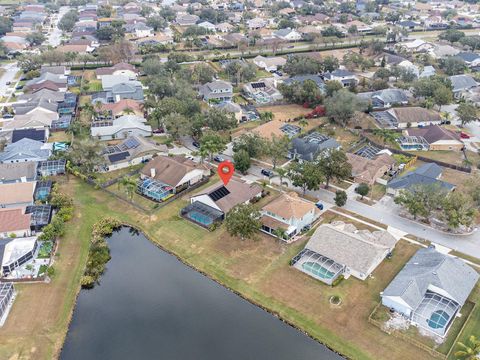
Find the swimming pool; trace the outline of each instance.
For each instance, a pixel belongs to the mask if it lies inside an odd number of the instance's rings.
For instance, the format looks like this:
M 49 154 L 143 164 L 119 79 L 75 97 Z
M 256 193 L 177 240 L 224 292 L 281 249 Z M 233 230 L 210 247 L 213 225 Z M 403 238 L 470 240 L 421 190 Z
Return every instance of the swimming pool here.
M 332 279 L 335 275 L 335 273 L 328 270 L 319 264 L 314 262 L 306 262 L 302 264 L 302 269 L 303 269 L 320 278 L 325 279 Z
M 444 328 L 448 322 L 448 321 L 450 317 L 445 311 L 441 310 L 437 310 L 432 313 L 430 317 L 427 321 L 428 326 L 434 329 Z
M 187 214 L 187 217 L 196 222 L 207 226 L 212 224 L 213 223 L 213 219 L 210 217 L 199 212 L 196 211 L 192 211 Z

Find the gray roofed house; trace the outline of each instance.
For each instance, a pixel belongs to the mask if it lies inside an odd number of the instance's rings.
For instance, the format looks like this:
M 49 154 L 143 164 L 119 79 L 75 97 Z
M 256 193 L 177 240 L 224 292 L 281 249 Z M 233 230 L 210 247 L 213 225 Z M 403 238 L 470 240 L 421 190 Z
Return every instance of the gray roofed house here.
M 40 70 L 40 72 L 41 74 L 48 73 L 59 75 L 68 75 L 70 72 L 67 68 L 66 66 L 49 66 L 43 65 Z
M 337 81 L 341 83 L 344 87 L 350 86 L 352 84 L 356 84 L 358 83 L 358 79 L 355 74 L 347 70 L 341 69 L 337 69 L 332 72 L 328 72 L 324 74 L 324 79 L 328 81 Z
M 404 105 L 408 104 L 409 100 L 406 91 L 399 89 L 384 89 L 378 91 L 361 93 L 357 94 L 357 97 L 365 101 L 370 101 L 374 109 L 382 109 L 389 108 L 395 105 Z
M 203 85 L 199 88 L 199 92 L 203 99 L 207 101 L 212 100 L 231 101 L 233 94 L 233 86 L 229 82 L 218 80 L 213 81 Z
M 383 305 L 392 309 L 410 319 L 412 324 L 420 327 L 434 334 L 444 337 L 460 309 L 466 301 L 478 280 L 479 274 L 462 260 L 458 258 L 443 254 L 430 247 L 419 249 L 381 294 Z
M 30 80 L 26 82 L 25 86 L 28 87 L 32 86 L 32 85 L 41 83 L 45 81 L 50 81 L 56 84 L 64 85 L 65 88 L 67 85 L 67 77 L 63 75 L 53 74 L 54 73 L 45 72 L 38 77 Z
M 395 247 L 397 239 L 386 231 L 377 231 L 359 230 L 352 224 L 347 224 L 343 222 L 336 222 L 329 224 L 323 224 L 318 227 L 302 251 L 293 258 L 292 265 L 299 270 L 325 283 L 331 285 L 341 274 L 347 278 L 351 275 L 361 280 L 365 280 Z
M 325 84 L 322 78 L 318 75 L 315 75 L 307 74 L 305 75 L 297 75 L 284 80 L 283 83 L 287 85 L 289 85 L 295 82 L 298 82 L 302 84 L 306 81 L 309 80 L 314 82 L 317 86 L 323 92 L 325 88 Z
M 16 115 L 22 115 L 27 114 L 36 109 L 40 109 L 45 112 L 57 113 L 58 108 L 58 104 L 55 102 L 50 102 L 45 99 L 38 100 L 32 101 L 25 103 L 20 103 L 12 104 Z
M 458 75 L 450 76 L 450 78 L 452 85 L 453 89 L 452 89 L 455 96 L 456 97 L 460 97 L 462 93 L 462 92 L 467 91 L 478 86 L 478 84 L 475 80 L 474 78 L 469 75 L 461 74 L 463 75 Z
M 37 162 L 27 161 L 29 162 L 9 163 L 0 163 L 0 183 L 22 182 L 26 182 L 35 181 L 37 177 Z
M 289 151 L 288 157 L 292 159 L 298 159 L 302 161 L 312 161 L 316 159 L 320 152 L 326 149 L 339 149 L 341 146 L 336 140 L 320 133 L 314 132 L 302 138 L 297 137 L 292 139 L 291 144 Z
M 135 115 L 124 115 L 112 121 L 100 122 L 91 127 L 90 131 L 92 137 L 96 137 L 101 140 L 124 139 L 130 136 L 144 136 L 146 137 L 151 136 L 152 132 L 151 126 L 145 124 L 146 119 Z
M 441 167 L 434 163 L 426 163 L 413 171 L 392 180 L 387 185 L 387 194 L 398 195 L 400 191 L 404 189 L 407 190 L 418 185 L 430 185 L 437 184 L 448 191 L 452 191 L 455 187 L 455 185 L 439 180 L 442 173 Z
M 42 89 L 32 93 L 27 93 L 23 94 L 18 97 L 18 100 L 30 102 L 44 100 L 51 103 L 56 102 L 63 102 L 65 99 L 65 94 L 66 93 L 53 91 L 49 89 Z
M 0 163 L 11 163 L 31 161 L 43 161 L 48 159 L 52 153 L 52 143 L 48 144 L 43 143 L 39 141 L 33 140 L 28 138 L 24 138 L 16 142 L 7 145 L 3 152 L 0 153 Z
M 455 57 L 462 60 L 469 66 L 475 66 L 479 64 L 480 62 L 480 55 L 476 53 L 470 52 L 459 52 Z

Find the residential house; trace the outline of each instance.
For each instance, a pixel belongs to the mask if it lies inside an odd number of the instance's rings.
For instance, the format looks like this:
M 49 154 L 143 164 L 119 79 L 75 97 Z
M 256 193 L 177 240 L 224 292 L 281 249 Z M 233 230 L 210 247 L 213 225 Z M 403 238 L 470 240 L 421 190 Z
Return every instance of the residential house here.
M 23 129 L 15 129 L 12 131 L 11 140 L 12 143 L 17 143 L 17 142 L 22 140 L 23 139 L 29 139 L 37 141 L 44 143 L 47 141 L 48 137 L 48 128 L 35 129 L 33 128 L 25 128 Z
M 143 117 L 132 115 L 124 115 L 112 121 L 93 122 L 90 130 L 92 138 L 93 136 L 101 140 L 124 139 L 130 136 L 142 136 L 147 137 L 152 135 L 152 130 L 150 125 L 146 125 Z
M 287 41 L 298 41 L 302 39 L 302 35 L 297 31 L 294 29 L 289 28 L 285 28 L 276 31 L 273 33 L 275 37 Z
M 278 101 L 283 99 L 283 97 L 279 90 L 276 87 L 276 80 L 273 78 L 264 78 L 257 81 L 244 84 L 242 88 L 242 91 L 247 98 L 252 100 L 258 104 L 264 104 Z
M 25 214 L 25 208 L 7 208 L 9 209 L 2 208 L 0 211 L 0 236 L 3 238 L 22 237 L 26 237 L 31 235 L 31 214 Z M 0 243 L 0 248 L 2 247 Z
M 250 19 L 247 22 L 247 26 L 249 30 L 257 30 L 263 28 L 267 25 L 267 23 L 264 19 L 257 17 L 256 18 Z
M 199 20 L 199 18 L 197 15 L 183 14 L 178 14 L 175 21 L 179 26 L 192 26 L 196 24 Z
M 0 274 L 1 277 L 6 277 L 19 267 L 31 261 L 34 257 L 38 247 L 37 237 L 22 237 L 20 238 L 10 238 L 0 239 L 0 265 L 1 263 Z
M 36 182 L 18 182 L 16 183 L 12 183 L 0 184 L 0 208 L 15 208 L 28 206 L 33 204 L 34 199 L 33 195 L 35 190 Z
M 117 102 L 123 99 L 131 99 L 140 101 L 144 101 L 144 96 L 142 84 L 138 81 L 129 80 L 127 76 L 123 75 L 103 75 L 101 81 L 102 79 L 102 89 L 106 92 L 106 96 L 107 102 Z
M 52 143 L 44 143 L 30 139 L 25 138 L 21 140 L 14 143 L 8 144 L 5 148 L 3 152 L 0 152 L 0 163 L 14 163 L 31 161 L 35 161 L 35 162 L 47 160 L 51 156 L 52 152 Z
M 286 64 L 286 59 L 282 57 L 276 56 L 278 57 L 266 57 L 259 55 L 253 59 L 254 64 L 260 68 L 261 68 L 267 71 L 276 71 L 280 68 Z
M 139 183 L 138 191 L 143 195 L 157 201 L 165 201 L 170 197 L 195 185 L 211 175 L 210 167 L 205 164 L 198 164 L 183 156 L 157 156 L 152 159 L 144 166 L 140 172 L 141 179 Z
M 419 327 L 433 334 L 444 338 L 467 299 L 477 283 L 479 276 L 477 272 L 462 259 L 438 252 L 434 247 L 420 248 L 406 264 L 381 294 L 383 305 L 409 319 L 411 324 Z
M 83 54 L 83 55 L 92 53 L 95 49 L 96 48 L 92 46 L 87 44 L 64 44 L 66 45 L 61 45 L 56 48 L 56 50 L 61 52 L 64 53 L 72 53 Z
M 234 28 L 234 26 L 229 23 L 225 22 L 219 24 L 217 24 L 215 28 L 217 32 L 227 33 L 231 32 Z
M 240 122 L 245 119 L 244 118 L 244 112 L 242 108 L 239 104 L 232 102 L 222 102 L 213 106 L 220 109 L 221 109 L 226 112 L 234 115 L 238 122 Z
M 4 123 L 2 130 L 28 129 L 48 129 L 52 124 L 54 120 L 58 119 L 58 113 L 46 113 L 39 111 L 35 111 L 29 114 L 21 115 L 15 115 L 11 121 Z
M 461 140 L 459 135 L 456 133 L 443 127 L 436 125 L 432 125 L 421 128 L 409 128 L 405 130 L 405 135 L 398 139 L 401 148 L 408 151 L 415 150 L 446 151 L 460 151 L 464 149 L 465 145 Z
M 324 80 L 329 81 L 337 81 L 341 83 L 344 87 L 349 87 L 347 86 L 355 85 L 358 83 L 358 79 L 356 75 L 353 73 L 347 70 L 337 69 L 332 72 L 328 72 L 324 74 Z
M 127 78 L 127 80 L 136 80 L 139 72 L 135 67 L 135 66 L 125 62 L 121 62 L 114 65 L 110 67 L 97 68 L 95 71 L 97 79 L 101 80 L 105 75 L 118 76 L 123 76 Z M 122 81 L 126 81 L 123 78 Z
M 231 101 L 233 94 L 233 87 L 231 83 L 224 81 L 219 80 L 215 80 L 215 81 L 207 83 L 203 85 L 199 88 L 199 93 L 202 98 L 207 102 L 212 101 Z
M 129 115 L 131 112 L 132 114 L 140 117 L 144 115 L 143 107 L 141 103 L 135 100 L 129 99 L 123 99 L 117 102 L 111 103 L 101 104 L 98 109 L 98 113 L 97 118 L 109 120 L 110 119 L 115 119 L 124 115 Z
M 107 146 L 103 151 L 103 155 L 106 163 L 103 166 L 103 170 L 107 172 L 121 169 L 147 162 L 156 154 L 160 153 L 167 154 L 168 152 L 166 145 L 157 145 L 140 136 L 130 136 L 120 143 L 116 145 Z
M 476 67 L 480 65 L 480 55 L 476 53 L 470 52 L 460 52 L 454 57 L 460 59 L 465 62 L 465 64 L 469 67 Z
M 310 228 L 315 221 L 319 218 L 320 213 L 314 203 L 305 200 L 299 197 L 296 192 L 282 194 L 263 207 L 261 211 L 261 231 L 281 239 L 288 242 L 301 233 L 303 229 Z
M 16 115 L 22 115 L 36 113 L 42 113 L 47 114 L 54 115 L 58 117 L 58 102 L 50 102 L 44 99 L 40 99 L 38 100 L 31 101 L 24 103 L 18 103 L 12 104 Z
M 430 43 L 420 39 L 415 39 L 415 40 L 398 44 L 397 47 L 407 52 L 408 53 L 424 53 L 428 52 L 433 49 L 434 49 L 434 45 Z
M 318 227 L 307 243 L 304 249 L 292 259 L 291 265 L 310 276 L 331 286 L 341 275 L 347 278 L 351 276 L 364 281 L 395 247 L 397 239 L 386 231 L 377 231 L 359 230 L 352 224 L 346 224 L 342 222 L 335 222 L 330 224 L 323 224 Z
M 449 76 L 453 88 L 452 90 L 456 99 L 466 95 L 470 91 L 478 86 L 478 84 L 472 76 L 464 74 L 460 75 Z
M 67 77 L 64 75 L 60 75 L 49 73 L 44 73 L 38 77 L 28 81 L 25 83 L 25 87 L 31 91 L 35 91 L 40 89 L 43 83 L 53 83 L 58 89 L 58 91 L 67 91 Z
M 368 102 L 372 105 L 373 109 L 386 109 L 394 106 L 407 105 L 409 102 L 408 96 L 406 91 L 401 89 L 389 89 L 391 88 L 377 91 L 361 93 L 357 94 L 358 98 L 366 102 Z
M 434 163 L 426 163 L 418 168 L 392 180 L 387 185 L 387 194 L 397 196 L 403 190 L 408 190 L 415 186 L 424 185 L 435 185 L 447 190 L 448 191 L 452 191 L 455 189 L 455 185 L 440 180 L 442 172 L 441 167 Z
M 197 26 L 201 27 L 205 29 L 210 32 L 215 32 L 216 30 L 216 25 L 208 21 L 202 21 L 204 22 L 200 22 Z
M 288 155 L 289 159 L 296 159 L 300 161 L 314 161 L 322 151 L 334 149 L 338 150 L 341 146 L 336 140 L 325 135 L 317 132 L 313 132 L 303 137 L 294 137 L 291 142 Z
M 371 114 L 382 128 L 398 128 L 403 129 L 411 127 L 419 127 L 431 125 L 440 125 L 443 121 L 439 113 L 433 110 L 414 106 L 415 107 L 410 107 L 392 108 L 386 111 L 380 111 L 371 113 Z
M 430 65 L 427 66 L 426 65 L 420 73 L 419 76 L 421 78 L 428 78 L 435 75 L 436 73 L 436 71 L 434 67 Z
M 383 177 L 388 171 L 392 170 L 396 162 L 394 158 L 388 154 L 384 153 L 375 156 L 371 158 L 350 153 L 346 154 L 348 161 L 352 167 L 352 176 L 355 183 L 365 183 L 371 186 L 374 185 L 377 180 Z
M 259 199 L 262 195 L 262 189 L 258 184 L 254 183 L 249 184 L 240 180 L 233 178 L 225 185 L 220 181 L 210 186 L 191 196 L 190 200 L 190 204 L 181 210 L 181 215 L 185 218 L 201 226 L 208 228 L 215 223 L 221 222 L 229 211 L 237 205 L 248 203 L 254 199 Z
M 28 182 L 35 181 L 37 177 L 37 163 L 29 161 L 30 162 L 10 163 L 0 163 L 0 183 L 1 183 Z

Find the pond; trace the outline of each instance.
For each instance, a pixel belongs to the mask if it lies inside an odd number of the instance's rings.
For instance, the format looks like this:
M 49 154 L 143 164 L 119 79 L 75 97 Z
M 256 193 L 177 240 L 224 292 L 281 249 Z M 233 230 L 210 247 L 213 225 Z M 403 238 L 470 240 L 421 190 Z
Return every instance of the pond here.
M 81 290 L 61 356 L 62 360 L 85 359 L 169 359 L 243 360 L 250 359 L 300 360 L 305 359 L 337 360 L 342 358 L 317 342 L 187 266 L 171 255 L 161 250 L 133 229 L 122 227 L 108 239 L 112 258 L 107 265 L 107 270 L 101 279 L 101 284 L 90 290 Z

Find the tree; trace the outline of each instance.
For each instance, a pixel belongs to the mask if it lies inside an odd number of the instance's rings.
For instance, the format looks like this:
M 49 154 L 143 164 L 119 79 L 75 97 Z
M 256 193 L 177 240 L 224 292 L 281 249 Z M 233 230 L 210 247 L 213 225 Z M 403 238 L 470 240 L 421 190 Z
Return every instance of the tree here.
M 391 75 L 389 70 L 385 68 L 381 68 L 375 72 L 374 77 L 386 80 L 388 80 L 390 76 Z
M 163 17 L 159 16 L 151 16 L 147 18 L 147 20 L 146 25 L 151 27 L 153 28 L 155 32 L 164 29 L 168 24 L 167 22 Z
M 200 140 L 200 151 L 205 151 L 209 156 L 210 160 L 212 160 L 214 154 L 222 153 L 226 148 L 226 143 L 225 139 L 218 134 L 213 132 L 209 132 L 204 134 Z
M 323 180 L 323 176 L 320 170 L 316 164 L 312 162 L 292 162 L 288 169 L 288 178 L 292 181 L 292 185 L 297 187 L 301 187 L 303 191 L 303 194 L 305 194 L 306 190 L 318 190 Z
M 254 79 L 256 75 L 256 66 L 252 63 L 246 63 L 238 61 L 231 61 L 225 68 L 225 72 L 230 76 L 231 80 L 235 82 L 236 85 L 240 84 L 241 82 L 250 81 Z
M 465 184 L 467 193 L 470 197 L 475 207 L 480 208 L 480 175 L 477 174 L 470 177 Z
M 215 72 L 211 66 L 204 64 L 196 64 L 192 72 L 191 78 L 193 82 L 197 84 L 197 83 L 204 84 L 211 81 L 214 76 L 215 76 Z
M 440 39 L 445 40 L 446 40 L 452 43 L 456 42 L 465 37 L 465 33 L 461 31 L 454 29 L 448 29 L 440 34 L 439 37 Z
M 25 39 L 31 45 L 29 46 L 34 46 L 41 45 L 46 39 L 46 37 L 40 32 L 35 32 L 28 34 Z
M 410 190 L 401 190 L 398 196 L 394 198 L 395 204 L 403 205 L 407 210 L 413 217 L 416 220 L 418 216 L 424 217 L 428 216 L 428 212 L 424 205 L 421 201 L 416 195 L 414 189 Z
M 190 134 L 190 127 L 191 123 L 184 115 L 174 112 L 173 112 L 164 116 L 162 121 L 170 135 L 177 140 L 182 136 Z
M 456 191 L 448 194 L 444 199 L 442 215 L 447 224 L 450 229 L 456 229 L 461 226 L 470 227 L 473 223 L 477 212 L 472 203 L 471 199 L 461 192 Z
M 337 190 L 335 194 L 334 201 L 337 206 L 342 207 L 346 204 L 347 200 L 348 197 L 346 192 L 342 190 Z
M 6 34 L 7 32 L 11 32 L 12 31 L 13 23 L 13 19 L 7 17 L 1 16 L 0 19 L 0 35 L 2 36 Z
M 331 180 L 333 179 L 340 180 L 345 180 L 351 177 L 352 167 L 348 160 L 346 154 L 342 150 L 332 149 L 326 149 L 321 151 L 319 155 L 315 164 L 323 175 L 325 179 L 325 187 L 328 188 Z
M 360 196 L 361 194 L 361 199 L 369 193 L 370 189 L 369 185 L 365 183 L 361 183 L 355 190 Z
M 478 121 L 478 111 L 476 107 L 473 103 L 469 102 L 464 102 L 466 103 L 460 103 L 456 110 L 456 112 L 458 116 L 461 121 L 462 126 L 469 123 L 474 121 Z
M 473 335 L 468 338 L 468 342 L 469 343 L 465 344 L 461 342 L 457 342 L 457 347 L 460 349 L 453 354 L 455 355 L 456 359 L 467 360 L 477 360 L 479 359 L 480 347 L 480 341 L 476 339 L 477 338 Z
M 322 69 L 322 63 L 319 61 L 310 57 L 303 55 L 296 55 L 288 58 L 286 63 L 283 67 L 283 70 L 291 76 L 305 74 L 315 74 L 319 73 Z
M 474 51 L 480 48 L 480 36 L 476 35 L 472 35 L 474 36 L 466 36 L 460 39 L 459 42 L 463 45 L 467 46 L 472 50 L 470 51 Z
M 345 89 L 341 89 L 333 94 L 333 96 L 325 98 L 325 102 L 326 114 L 336 123 L 341 126 L 346 126 L 348 122 L 353 116 L 356 111 L 361 111 L 364 107 L 364 103 L 359 100 L 356 95 Z
M 78 20 L 78 14 L 76 10 L 71 10 L 63 16 L 60 20 L 58 24 L 58 28 L 64 32 L 71 32 L 73 29 L 75 25 Z
M 250 239 L 255 238 L 256 232 L 260 229 L 261 223 L 259 219 L 261 214 L 250 204 L 240 204 L 233 207 L 227 215 L 225 221 L 227 232 L 232 236 L 236 236 L 241 238 L 241 240 Z
M 441 61 L 441 66 L 443 70 L 444 70 L 446 74 L 451 76 L 454 75 L 463 74 L 465 70 L 466 66 L 465 61 L 460 58 L 450 56 Z
M 269 111 L 265 111 L 261 112 L 259 117 L 262 123 L 268 122 L 272 120 L 273 120 L 274 116 L 273 112 Z
M 446 77 L 438 76 L 433 76 L 429 78 L 420 78 L 413 84 L 415 97 L 433 97 L 436 89 L 443 86 L 448 88 L 448 90 L 452 88 L 450 79 Z
M 434 89 L 433 97 L 435 104 L 439 106 L 439 110 L 440 112 L 441 108 L 442 105 L 446 105 L 452 102 L 453 100 L 453 95 L 452 90 L 451 90 L 445 86 L 439 86 L 435 91 Z
M 94 139 L 86 138 L 74 143 L 66 154 L 66 157 L 70 160 L 73 165 L 78 167 L 82 172 L 82 173 L 89 174 L 93 172 L 97 166 L 103 164 L 104 159 L 101 153 L 103 147 L 100 142 Z
M 205 114 L 205 125 L 209 127 L 212 130 L 217 131 L 228 130 L 234 128 L 238 123 L 236 119 L 233 114 L 225 111 L 225 110 L 213 107 L 208 109 L 208 110 Z
M 124 176 L 118 183 L 118 187 L 124 189 L 126 193 L 130 200 L 131 201 L 133 201 L 133 197 L 137 186 L 137 182 L 135 178 L 132 176 L 133 177 L 128 176 Z
M 266 140 L 256 133 L 247 133 L 242 135 L 234 140 L 232 149 L 234 153 L 235 153 L 241 150 L 244 150 L 248 152 L 250 158 L 256 158 L 261 156 L 265 154 L 266 145 L 265 144 Z
M 249 154 L 246 150 L 242 149 L 238 150 L 240 151 L 235 152 L 233 158 L 236 171 L 237 170 L 243 174 L 246 174 L 251 165 L 251 159 Z
M 330 97 L 337 91 L 343 89 L 343 85 L 338 81 L 334 80 L 332 81 L 330 81 L 326 82 L 325 87 L 325 91 L 327 96 Z
M 280 183 L 281 188 L 283 185 L 283 180 L 288 174 L 288 170 L 280 167 L 276 169 L 276 172 L 279 177 Z
M 339 68 L 339 62 L 337 58 L 331 55 L 327 55 L 329 56 L 324 57 L 321 62 L 322 70 L 324 72 L 332 72 Z
M 277 136 L 273 134 L 270 140 L 267 140 L 266 145 L 265 154 L 271 159 L 274 171 L 276 168 L 276 166 L 279 160 L 287 157 L 288 152 L 290 144 L 290 139 L 286 136 Z

